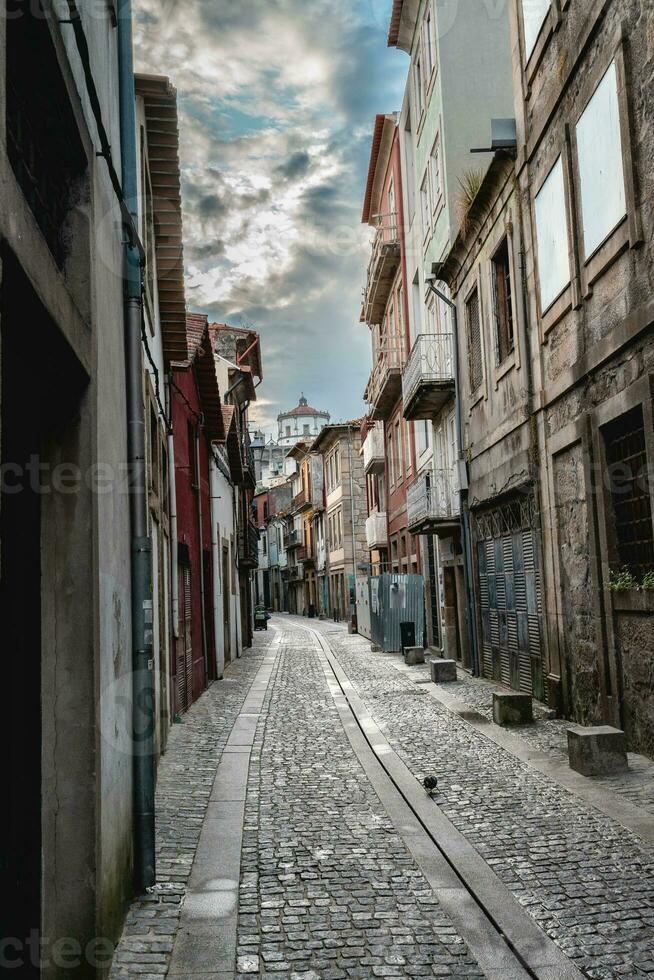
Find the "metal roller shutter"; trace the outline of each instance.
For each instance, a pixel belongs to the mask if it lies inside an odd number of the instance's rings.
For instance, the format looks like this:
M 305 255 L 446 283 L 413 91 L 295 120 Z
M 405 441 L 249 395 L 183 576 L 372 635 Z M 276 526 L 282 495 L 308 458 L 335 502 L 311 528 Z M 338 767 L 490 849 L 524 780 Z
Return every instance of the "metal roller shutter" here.
M 477 545 L 479 598 L 482 632 L 482 675 L 525 693 L 529 693 L 542 700 L 545 694 L 544 688 L 541 635 L 542 600 L 538 556 L 538 527 L 533 497 L 526 497 L 475 517 Z

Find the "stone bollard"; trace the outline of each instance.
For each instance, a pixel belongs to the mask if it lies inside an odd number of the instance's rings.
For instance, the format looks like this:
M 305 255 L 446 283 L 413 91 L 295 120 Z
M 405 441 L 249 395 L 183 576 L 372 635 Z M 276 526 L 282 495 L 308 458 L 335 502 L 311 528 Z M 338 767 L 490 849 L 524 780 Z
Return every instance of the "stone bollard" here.
M 452 682 L 457 680 L 457 676 L 456 661 L 449 659 L 442 659 L 438 658 L 429 660 L 430 666 L 431 681 L 438 684 Z
M 533 712 L 532 699 L 530 695 L 511 692 L 504 693 L 493 693 L 493 721 L 498 725 L 503 725 L 523 724 L 533 722 Z
M 599 726 L 579 729 L 567 729 L 569 760 L 570 768 L 585 776 L 604 775 L 628 770 L 625 733 L 610 726 Z
M 412 666 L 420 664 L 424 664 L 425 660 L 424 653 L 424 649 L 421 647 L 404 647 L 404 661 L 408 666 Z

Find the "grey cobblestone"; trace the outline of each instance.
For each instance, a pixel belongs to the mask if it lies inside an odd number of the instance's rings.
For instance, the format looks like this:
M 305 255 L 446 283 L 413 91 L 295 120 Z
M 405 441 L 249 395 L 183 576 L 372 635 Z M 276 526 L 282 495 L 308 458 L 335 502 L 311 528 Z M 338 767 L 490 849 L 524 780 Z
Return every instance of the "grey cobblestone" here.
M 654 958 L 654 853 L 651 847 L 503 750 L 429 696 L 410 677 L 398 672 L 387 657 L 372 655 L 369 644 L 361 638 L 332 632 L 329 639 L 341 664 L 391 745 L 419 780 L 429 771 L 439 775 L 438 805 L 457 828 L 466 836 L 524 907 L 587 976 L 593 978 L 644 977 L 652 974 L 649 965 Z M 461 700 L 473 688 L 462 683 L 456 694 Z M 477 690 L 476 710 L 482 710 L 481 696 Z
M 629 772 L 611 776 L 591 777 L 593 781 L 606 788 L 607 793 L 618 793 L 630 802 L 646 810 L 654 816 L 654 762 L 639 754 L 629 753 Z M 512 727 L 512 734 L 517 735 L 531 747 L 546 754 L 554 761 L 568 762 L 567 729 L 572 726 L 570 721 L 552 717 L 552 712 L 538 701 L 533 701 L 535 724 Z M 492 696 L 494 692 L 502 692 L 507 689 L 487 679 L 471 677 L 465 670 L 457 669 L 458 680 L 447 684 L 447 693 L 455 697 L 492 722 Z M 415 667 L 415 677 L 429 681 L 429 667 Z M 359 637 L 353 637 L 354 642 L 363 642 L 368 650 L 368 644 Z M 383 655 L 384 659 L 388 658 L 391 662 L 395 659 L 393 655 Z
M 259 639 L 255 647 L 233 665 L 225 679 L 212 685 L 183 717 L 183 722 L 172 727 L 167 748 L 159 763 L 156 798 L 156 829 L 157 883 L 152 893 L 140 897 L 128 911 L 122 936 L 115 951 L 109 980 L 124 980 L 131 977 L 146 980 L 165 976 L 189 876 L 218 763 L 236 717 L 262 660 L 266 645 L 272 641 L 268 634 L 264 640 Z
M 330 695 L 320 663 L 305 633 L 286 632 L 256 736 L 251 762 L 245 813 L 238 944 L 259 953 L 263 976 L 316 976 L 324 980 L 353 977 L 408 977 L 413 976 L 482 977 L 481 972 L 436 901 L 428 885 L 387 816 L 349 744 Z

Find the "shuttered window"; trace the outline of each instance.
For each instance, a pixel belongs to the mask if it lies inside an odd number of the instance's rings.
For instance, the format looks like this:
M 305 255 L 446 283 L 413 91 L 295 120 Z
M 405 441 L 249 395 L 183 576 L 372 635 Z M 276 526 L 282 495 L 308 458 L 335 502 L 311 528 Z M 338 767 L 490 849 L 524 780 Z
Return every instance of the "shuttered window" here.
M 496 328 L 496 361 L 498 365 L 502 364 L 514 349 L 514 334 L 512 310 L 512 293 L 508 244 L 508 239 L 505 238 L 495 255 L 492 262 Z
M 609 484 L 613 507 L 614 553 L 620 565 L 628 569 L 637 577 L 654 570 L 654 541 L 644 425 L 642 407 L 638 406 L 607 425 L 602 429 L 605 442 Z
M 483 377 L 481 339 L 480 305 L 478 289 L 476 287 L 466 304 L 466 316 L 469 378 L 471 392 L 475 392 L 481 384 Z

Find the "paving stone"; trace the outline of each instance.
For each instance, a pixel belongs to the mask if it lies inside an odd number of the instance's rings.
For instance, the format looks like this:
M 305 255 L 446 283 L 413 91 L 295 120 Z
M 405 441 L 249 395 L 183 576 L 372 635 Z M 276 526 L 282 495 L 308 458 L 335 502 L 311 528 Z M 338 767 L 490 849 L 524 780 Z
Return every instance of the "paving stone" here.
M 654 960 L 654 848 L 508 753 L 433 698 L 400 696 L 415 690 L 415 677 L 397 670 L 387 655 L 371 656 L 369 644 L 361 638 L 338 633 L 329 637 L 333 650 L 357 692 L 394 749 L 419 781 L 433 771 L 440 781 L 434 802 L 476 849 L 534 919 L 588 977 L 618 978 L 646 976 L 639 963 Z M 647 760 L 629 755 L 630 772 L 616 777 L 597 777 L 597 783 L 654 813 L 654 769 Z M 547 710 L 534 701 L 535 724 L 512 729 L 518 738 L 558 759 L 567 760 L 567 723 L 549 717 Z M 490 719 L 492 715 L 492 694 L 502 689 L 486 682 L 467 678 L 448 685 L 448 691 Z

